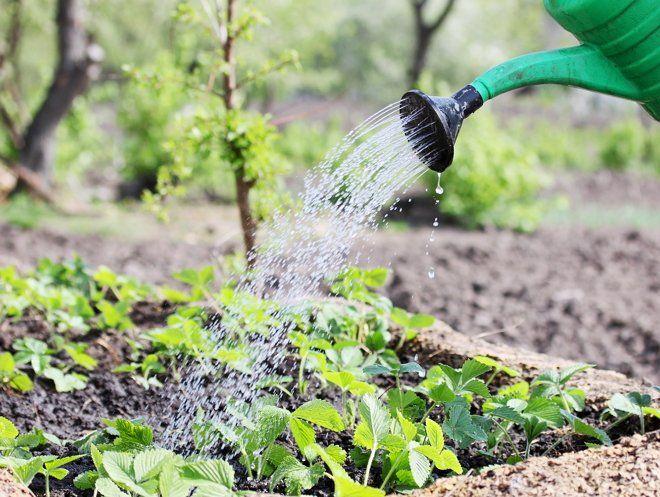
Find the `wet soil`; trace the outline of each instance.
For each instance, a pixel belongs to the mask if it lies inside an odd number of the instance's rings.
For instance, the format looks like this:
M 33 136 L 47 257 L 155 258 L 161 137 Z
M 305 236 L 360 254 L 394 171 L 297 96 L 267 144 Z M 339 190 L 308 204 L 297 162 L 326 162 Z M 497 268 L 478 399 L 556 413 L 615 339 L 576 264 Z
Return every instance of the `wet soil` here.
M 157 431 L 165 426 L 172 404 L 169 396 L 158 390 L 146 391 L 127 376 L 111 373 L 113 367 L 128 360 L 130 352 L 127 340 L 135 338 L 142 328 L 162 324 L 174 308 L 166 303 L 151 304 L 139 303 L 131 315 L 138 329 L 121 333 L 109 332 L 101 334 L 93 331 L 81 338 L 90 344 L 89 353 L 99 360 L 99 367 L 89 375 L 89 384 L 84 390 L 70 393 L 56 393 L 49 382 L 36 380 L 34 390 L 24 395 L 2 390 L 0 394 L 0 414 L 14 420 L 22 431 L 37 426 L 64 439 L 74 439 L 100 426 L 101 418 L 125 417 L 131 419 L 142 417 L 152 422 Z M 424 332 L 401 352 L 404 360 L 417 360 L 427 367 L 440 362 L 457 365 L 465 361 L 466 349 L 472 354 L 486 353 L 509 365 L 519 368 L 526 380 L 542 369 L 565 365 L 564 361 L 539 354 L 529 354 L 505 347 L 493 346 L 481 340 L 467 339 L 439 322 L 430 330 Z M 587 394 L 587 408 L 581 416 L 594 425 L 605 429 L 606 423 L 597 419 L 603 402 L 616 391 L 627 391 L 638 389 L 640 385 L 616 373 L 594 370 L 582 376 L 577 383 Z M 51 331 L 38 314 L 31 314 L 23 318 L 4 322 L 0 330 L 0 350 L 6 350 L 15 338 L 27 336 L 46 340 Z M 586 449 L 585 440 L 559 431 L 545 433 L 533 446 L 531 456 L 557 456 Z M 320 394 L 321 384 L 313 378 L 304 396 L 283 397 L 282 406 L 292 410 L 310 398 L 324 397 L 340 409 L 341 404 L 339 392 L 325 390 Z M 90 460 L 82 459 L 69 466 L 72 474 L 63 480 L 51 482 L 52 495 L 56 497 L 77 497 L 85 494 L 73 488 L 73 476 L 92 467 Z M 485 448 L 474 446 L 467 449 L 455 449 L 462 465 L 468 470 L 501 463 L 510 454 L 504 453 L 497 459 L 485 457 L 480 450 Z M 256 491 L 268 491 L 267 482 L 250 481 L 237 461 L 233 461 L 236 467 L 237 487 Z M 326 432 L 318 434 L 323 445 L 337 444 L 347 449 L 352 446 L 349 435 Z M 609 433 L 614 441 L 636 432 L 637 424 L 632 419 Z M 324 478 L 314 490 L 314 495 L 331 497 L 333 491 L 331 482 Z M 296 364 L 292 357 L 281 365 L 279 373 L 295 376 Z M 37 476 L 32 488 L 39 496 L 44 490 L 44 480 Z M 73 455 L 75 450 L 69 446 L 54 450 L 60 456 Z M 394 386 L 391 379 L 379 379 L 380 386 L 387 389 Z M 650 422 L 647 427 L 648 431 L 660 430 L 660 422 Z M 514 432 L 511 437 L 522 446 L 523 434 Z M 359 476 L 361 471 L 349 461 L 348 470 Z M 225 449 L 216 454 L 231 460 L 232 454 Z M 295 450 L 295 441 L 287 438 L 283 442 Z M 504 377 L 492 384 L 496 386 L 508 383 Z M 404 377 L 403 382 L 412 384 L 417 378 Z
M 471 336 L 484 336 L 494 343 L 508 344 L 569 359 L 589 362 L 656 383 L 660 382 L 660 276 L 660 225 L 631 228 L 606 218 L 595 227 L 565 223 L 546 225 L 532 235 L 493 230 L 468 232 L 442 221 L 437 230 L 430 229 L 436 213 L 433 202 L 416 201 L 406 206 L 404 220 L 412 226 L 404 232 L 380 231 L 368 246 L 371 256 L 368 265 L 390 265 L 393 274 L 385 290 L 398 306 L 434 314 L 457 330 Z M 96 236 L 64 235 L 42 230 L 31 231 L 0 224 L 0 265 L 15 264 L 28 270 L 39 257 L 66 258 L 78 253 L 91 265 L 104 264 L 119 272 L 124 272 L 152 282 L 163 283 L 174 270 L 211 264 L 220 255 L 236 248 L 232 245 L 209 246 L 161 239 L 150 242 L 127 242 Z M 602 171 L 595 173 L 568 173 L 560 175 L 552 192 L 569 196 L 572 212 L 589 205 L 594 212 L 629 205 L 660 213 L 660 178 L 636 174 Z M 432 267 L 435 273 L 433 280 L 427 276 Z

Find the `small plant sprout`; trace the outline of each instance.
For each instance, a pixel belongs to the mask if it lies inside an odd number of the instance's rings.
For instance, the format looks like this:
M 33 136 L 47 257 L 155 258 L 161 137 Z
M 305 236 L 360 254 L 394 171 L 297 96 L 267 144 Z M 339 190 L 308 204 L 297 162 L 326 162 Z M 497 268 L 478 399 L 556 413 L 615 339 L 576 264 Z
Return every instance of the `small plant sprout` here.
M 363 381 L 357 380 L 353 374 L 347 371 L 331 371 L 327 370 L 322 373 L 322 377 L 328 382 L 337 386 L 341 390 L 342 418 L 345 424 L 352 429 L 355 424 L 356 413 L 355 400 L 349 396 L 349 393 L 356 397 L 360 397 L 367 394 L 373 394 L 376 390 L 376 386 Z
M 531 383 L 532 391 L 532 397 L 539 396 L 556 400 L 567 412 L 582 411 L 584 407 L 584 401 L 585 395 L 582 390 L 575 388 L 570 388 L 566 385 L 574 376 L 595 366 L 588 364 L 577 364 L 558 371 L 547 371 L 542 373 Z
M 640 433 L 645 434 L 645 416 L 660 418 L 660 409 L 651 406 L 651 396 L 648 394 L 643 394 L 639 392 L 631 392 L 625 395 L 620 393 L 614 394 L 608 403 L 607 408 L 603 413 L 601 417 L 611 417 L 616 420 L 606 428 L 607 432 L 633 416 L 638 417 L 640 428 Z
M 499 373 L 503 373 L 512 378 L 518 377 L 520 374 L 520 372 L 501 363 L 489 357 L 485 356 L 475 356 L 473 359 L 489 367 L 493 370 L 492 372 L 486 381 L 486 386 L 490 385 L 494 379 Z
M 42 375 L 45 370 L 49 367 L 51 361 L 51 357 L 54 351 L 48 348 L 48 345 L 43 341 L 27 337 L 29 338 L 18 339 L 13 342 L 12 346 L 15 350 L 14 359 L 17 364 L 29 364 L 36 375 Z
M 18 369 L 13 356 L 10 352 L 0 353 L 0 385 L 5 385 L 19 392 L 27 392 L 33 389 L 33 383 L 29 376 Z
M 394 307 L 390 314 L 390 319 L 402 328 L 399 340 L 395 349 L 397 351 L 401 349 L 405 342 L 414 339 L 417 335 L 420 329 L 429 327 L 435 323 L 435 317 L 425 314 L 412 314 L 398 307 Z

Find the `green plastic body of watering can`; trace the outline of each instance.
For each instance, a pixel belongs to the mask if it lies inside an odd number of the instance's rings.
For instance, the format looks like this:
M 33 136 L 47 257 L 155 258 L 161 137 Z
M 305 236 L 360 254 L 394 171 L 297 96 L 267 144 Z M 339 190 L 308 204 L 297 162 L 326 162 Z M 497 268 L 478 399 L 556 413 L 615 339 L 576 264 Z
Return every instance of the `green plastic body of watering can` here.
M 544 0 L 546 9 L 558 23 L 577 37 L 581 44 L 574 47 L 525 55 L 508 61 L 491 69 L 476 79 L 472 85 L 485 101 L 505 92 L 525 86 L 550 83 L 574 86 L 639 102 L 653 118 L 660 121 L 660 0 Z

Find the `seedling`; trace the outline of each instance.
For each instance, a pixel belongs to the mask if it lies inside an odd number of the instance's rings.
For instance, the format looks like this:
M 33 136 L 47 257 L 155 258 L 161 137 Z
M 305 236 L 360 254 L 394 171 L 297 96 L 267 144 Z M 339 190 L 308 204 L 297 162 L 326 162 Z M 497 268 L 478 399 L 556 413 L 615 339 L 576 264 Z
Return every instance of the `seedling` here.
M 489 367 L 493 370 L 491 374 L 486 382 L 486 386 L 489 386 L 497 375 L 501 372 L 512 378 L 518 377 L 520 374 L 520 372 L 501 363 L 489 357 L 485 356 L 475 356 L 474 359 L 479 362 Z
M 33 389 L 33 385 L 32 380 L 18 369 L 14 358 L 10 352 L 0 353 L 0 385 L 8 386 L 9 387 L 20 392 L 27 392 Z
M 44 370 L 49 367 L 53 350 L 49 349 L 47 344 L 43 341 L 32 338 L 25 338 L 15 340 L 12 345 L 15 351 L 14 358 L 17 364 L 30 364 L 35 374 L 39 375 L 43 374 Z
M 633 416 L 638 417 L 640 428 L 640 433 L 645 434 L 645 416 L 652 416 L 660 419 L 660 410 L 651 406 L 651 396 L 648 394 L 643 394 L 639 392 L 631 392 L 625 395 L 618 393 L 614 394 L 608 403 L 607 409 L 603 412 L 602 417 L 612 417 L 616 420 L 606 428 L 607 432 Z
M 406 341 L 410 341 L 416 337 L 420 329 L 430 327 L 435 321 L 435 317 L 425 314 L 412 314 L 400 308 L 394 307 L 390 314 L 390 319 L 402 328 L 398 344 L 395 348 L 395 350 L 400 350 Z
M 595 366 L 587 364 L 579 364 L 562 369 L 559 371 L 547 371 L 540 374 L 531 384 L 532 390 L 532 397 L 539 396 L 556 400 L 567 412 L 582 411 L 584 407 L 584 399 L 585 395 L 582 390 L 575 388 L 568 388 L 567 383 L 577 374 Z

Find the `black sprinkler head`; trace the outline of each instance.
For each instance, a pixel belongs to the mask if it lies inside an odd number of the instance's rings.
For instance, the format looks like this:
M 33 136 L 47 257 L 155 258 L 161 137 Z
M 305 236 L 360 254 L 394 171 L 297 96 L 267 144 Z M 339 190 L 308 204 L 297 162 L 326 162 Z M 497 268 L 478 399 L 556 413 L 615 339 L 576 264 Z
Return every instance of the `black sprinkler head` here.
M 399 107 L 399 113 L 403 123 L 405 134 L 418 158 L 433 171 L 442 172 L 452 163 L 454 154 L 454 146 L 463 121 L 467 117 L 483 105 L 483 98 L 474 87 L 469 84 L 450 98 L 429 96 L 418 90 L 409 91 L 402 97 Z

